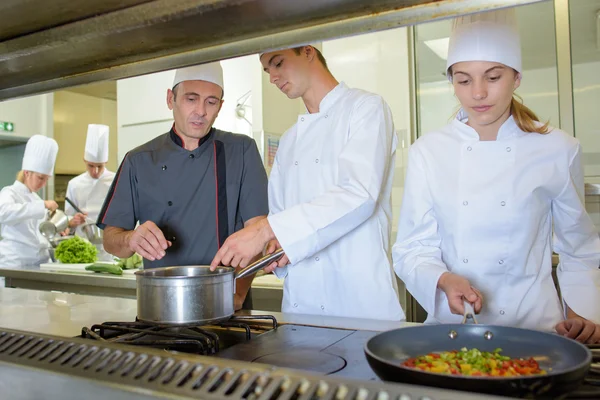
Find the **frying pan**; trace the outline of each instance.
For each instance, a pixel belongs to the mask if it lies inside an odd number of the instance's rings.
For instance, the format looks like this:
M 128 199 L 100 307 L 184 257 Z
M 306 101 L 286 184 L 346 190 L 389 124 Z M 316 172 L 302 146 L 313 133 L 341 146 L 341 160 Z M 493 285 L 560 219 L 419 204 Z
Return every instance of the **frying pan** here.
M 427 325 L 397 329 L 381 333 L 372 337 L 365 345 L 365 353 L 369 364 L 373 370 L 382 380 L 446 388 L 450 389 L 515 397 L 545 399 L 559 399 L 580 385 L 588 372 L 592 359 L 590 350 L 576 341 L 551 333 L 505 326 L 485 325 L 464 323 L 469 314 L 473 317 L 472 306 L 466 304 L 463 324 Z M 513 358 L 534 358 L 548 374 L 544 375 L 521 377 L 477 377 L 437 374 L 401 366 L 406 359 L 436 352 L 459 350 L 464 347 L 491 352 L 500 347 L 503 355 Z

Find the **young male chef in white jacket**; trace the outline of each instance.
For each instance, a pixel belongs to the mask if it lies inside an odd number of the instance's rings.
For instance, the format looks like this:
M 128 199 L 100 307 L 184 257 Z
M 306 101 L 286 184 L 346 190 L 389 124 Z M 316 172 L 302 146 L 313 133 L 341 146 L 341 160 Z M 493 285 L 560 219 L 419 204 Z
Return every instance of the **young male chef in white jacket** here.
M 460 323 L 464 299 L 474 304 L 475 311 L 481 311 L 477 322 L 557 332 L 583 342 L 594 343 L 600 340 L 600 238 L 584 206 L 584 183 L 580 143 L 569 134 L 543 123 L 512 94 L 521 82 L 521 49 L 514 8 L 459 18 L 455 22 L 451 37 L 447 62 L 448 75 L 462 108 L 455 119 L 444 128 L 424 135 L 410 149 L 406 183 L 396 243 L 393 248 L 394 267 L 408 289 L 428 313 L 427 323 Z M 551 274 L 553 249 L 561 256 L 557 273 L 564 304 L 560 301 Z
M 272 83 L 291 99 L 301 97 L 307 110 L 282 137 L 269 180 L 269 202 L 270 214 L 268 218 L 229 237 L 212 262 L 213 267 L 219 264 L 243 266 L 273 240 L 270 251 L 281 245 L 286 255 L 279 263 L 275 271 L 278 277 L 285 278 L 282 311 L 288 312 L 386 320 L 401 320 L 405 318 L 398 299 L 395 280 L 389 255 L 391 206 L 391 192 L 396 140 L 390 108 L 380 96 L 348 87 L 335 79 L 328 69 L 321 53 L 311 46 L 261 54 L 260 60 Z
M 34 135 L 27 142 L 22 163 L 22 170 L 18 173 L 16 181 L 12 185 L 4 187 L 0 192 L 0 257 L 0 268 L 27 266 L 36 266 L 50 260 L 49 248 L 50 244 L 39 231 L 39 225 L 46 218 L 47 210 L 54 211 L 59 207 L 54 200 L 42 200 L 36 192 L 46 186 L 49 177 L 53 175 L 54 166 L 58 150 L 58 145 L 55 140 L 41 135 Z
M 75 228 L 78 236 L 86 237 L 82 230 L 82 224 L 87 223 L 94 225 L 115 176 L 115 173 L 106 169 L 109 155 L 109 127 L 101 124 L 89 124 L 88 127 L 83 160 L 87 171 L 73 179 L 68 183 L 66 195 L 84 214 L 78 213 L 69 203 L 65 201 L 65 213 L 73 217 L 69 222 L 69 228 Z M 102 244 L 96 244 L 98 251 L 98 260 L 109 261 L 115 257 L 105 251 Z

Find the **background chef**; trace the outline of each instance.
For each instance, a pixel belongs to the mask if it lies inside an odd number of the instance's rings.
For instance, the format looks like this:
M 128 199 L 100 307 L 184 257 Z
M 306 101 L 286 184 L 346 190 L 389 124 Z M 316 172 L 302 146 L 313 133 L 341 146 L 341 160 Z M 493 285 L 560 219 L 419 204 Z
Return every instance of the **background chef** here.
M 78 236 L 86 237 L 82 229 L 83 224 L 94 224 L 99 214 L 104 201 L 114 178 L 115 173 L 106 169 L 109 156 L 109 126 L 97 124 L 90 124 L 88 127 L 83 160 L 86 167 L 86 172 L 72 179 L 68 185 L 66 195 L 84 214 L 78 213 L 69 203 L 65 201 L 65 213 L 70 216 L 69 227 L 75 228 Z M 99 260 L 108 261 L 113 260 L 113 256 L 105 251 L 102 243 L 96 244 Z
M 55 140 L 41 135 L 34 135 L 27 142 L 22 163 L 22 170 L 18 173 L 16 181 L 12 185 L 4 187 L 0 192 L 0 257 L 0 268 L 23 266 L 36 266 L 50 260 L 49 248 L 50 244 L 47 240 L 39 231 L 39 224 L 46 219 L 48 210 L 53 211 L 59 207 L 54 200 L 42 200 L 37 193 L 45 186 L 53 172 L 58 149 L 58 145 Z

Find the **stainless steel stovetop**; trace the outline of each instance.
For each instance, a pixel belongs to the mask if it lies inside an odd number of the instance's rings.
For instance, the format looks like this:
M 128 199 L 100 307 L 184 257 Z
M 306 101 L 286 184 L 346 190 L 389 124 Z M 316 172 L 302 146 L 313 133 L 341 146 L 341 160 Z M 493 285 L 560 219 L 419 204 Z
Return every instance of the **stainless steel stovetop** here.
M 90 329 L 84 328 L 82 337 L 103 338 L 111 342 L 153 347 L 171 351 L 206 355 L 224 360 L 240 361 L 264 364 L 346 379 L 355 379 L 363 381 L 379 381 L 367 362 L 363 349 L 367 341 L 379 332 L 287 324 L 279 326 L 272 316 L 240 316 L 219 325 L 197 327 L 193 326 L 174 327 L 170 325 L 149 325 L 138 322 L 128 323 L 107 323 L 95 326 Z M 600 366 L 596 364 L 592 369 L 585 384 L 577 392 L 570 394 L 569 399 L 600 398 Z M 600 362 L 600 349 L 594 349 L 595 363 Z

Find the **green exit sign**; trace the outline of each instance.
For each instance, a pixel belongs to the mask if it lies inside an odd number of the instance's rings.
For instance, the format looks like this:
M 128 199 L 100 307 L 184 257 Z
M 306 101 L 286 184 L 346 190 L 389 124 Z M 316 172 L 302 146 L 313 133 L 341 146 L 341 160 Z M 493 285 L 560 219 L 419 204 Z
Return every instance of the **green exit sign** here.
M 0 131 L 14 132 L 14 123 L 10 122 L 8 122 L 0 121 Z

